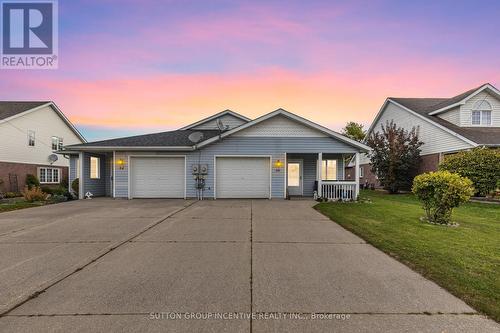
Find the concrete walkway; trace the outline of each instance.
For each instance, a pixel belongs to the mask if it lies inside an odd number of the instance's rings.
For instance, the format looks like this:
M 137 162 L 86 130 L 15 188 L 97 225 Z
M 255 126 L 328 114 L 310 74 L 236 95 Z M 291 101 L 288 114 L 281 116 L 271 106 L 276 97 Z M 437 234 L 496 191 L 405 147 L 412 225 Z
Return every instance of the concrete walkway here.
M 75 331 L 264 332 L 274 331 L 301 332 L 392 332 L 410 331 L 429 332 L 500 332 L 496 323 L 481 316 L 468 306 L 444 290 L 340 227 L 312 209 L 310 201 L 227 200 L 195 202 L 179 200 L 124 200 L 94 199 L 0 214 L 0 311 L 5 314 L 0 318 L 0 332 Z

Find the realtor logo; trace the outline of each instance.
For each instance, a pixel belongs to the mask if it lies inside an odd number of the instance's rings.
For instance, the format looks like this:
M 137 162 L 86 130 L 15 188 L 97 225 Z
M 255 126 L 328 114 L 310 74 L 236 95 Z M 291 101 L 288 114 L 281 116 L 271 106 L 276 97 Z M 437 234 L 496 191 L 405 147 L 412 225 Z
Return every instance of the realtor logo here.
M 53 0 L 27 1 L 8 1 L 6 0 L 1 2 L 1 59 L 0 68 L 5 69 L 56 69 L 58 64 L 57 5 L 57 1 Z

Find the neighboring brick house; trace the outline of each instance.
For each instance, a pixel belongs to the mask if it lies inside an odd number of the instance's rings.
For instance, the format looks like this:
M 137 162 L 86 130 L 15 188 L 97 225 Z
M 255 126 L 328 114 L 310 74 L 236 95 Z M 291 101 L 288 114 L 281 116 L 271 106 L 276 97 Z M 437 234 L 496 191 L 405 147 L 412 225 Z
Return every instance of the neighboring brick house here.
M 439 164 L 443 159 L 445 155 L 450 154 L 480 146 L 493 147 L 500 147 L 500 91 L 492 85 L 487 83 L 458 95 L 450 98 L 399 98 L 391 97 L 387 98 L 368 130 L 368 135 L 374 131 L 380 130 L 382 124 L 392 120 L 399 126 L 409 130 L 415 126 L 419 128 L 419 137 L 424 143 L 421 149 L 421 161 L 419 173 L 437 170 Z M 371 171 L 368 157 L 362 155 L 360 165 L 360 184 L 364 183 L 379 185 L 375 176 Z M 346 168 L 346 179 L 352 179 L 354 173 L 351 168 Z
M 84 138 L 53 102 L 47 101 L 14 102 L 9 101 L 0 101 L 0 192 L 20 192 L 25 185 L 26 174 L 35 174 L 43 185 L 54 186 L 59 184 L 68 177 L 69 159 L 54 153 L 65 145 L 87 142 Z

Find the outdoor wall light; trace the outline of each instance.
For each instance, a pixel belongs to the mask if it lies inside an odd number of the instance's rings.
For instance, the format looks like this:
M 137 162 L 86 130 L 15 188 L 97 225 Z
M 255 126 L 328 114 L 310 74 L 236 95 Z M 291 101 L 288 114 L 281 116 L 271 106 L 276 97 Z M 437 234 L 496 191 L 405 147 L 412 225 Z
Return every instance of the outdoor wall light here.
M 274 167 L 277 168 L 281 168 L 283 166 L 283 162 L 280 160 L 276 160 L 274 163 Z
M 120 170 L 123 170 L 125 165 L 125 161 L 122 159 L 118 159 L 117 162 L 116 162 L 119 167 Z

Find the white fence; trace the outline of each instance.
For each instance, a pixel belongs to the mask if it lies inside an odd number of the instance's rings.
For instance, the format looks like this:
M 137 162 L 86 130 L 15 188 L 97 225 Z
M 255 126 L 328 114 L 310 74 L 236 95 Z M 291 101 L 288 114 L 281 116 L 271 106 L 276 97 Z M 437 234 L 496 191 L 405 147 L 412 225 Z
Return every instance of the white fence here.
M 336 200 L 348 201 L 355 200 L 357 196 L 356 193 L 356 182 L 344 181 L 323 181 L 321 187 L 321 196 L 330 200 L 338 201 Z

